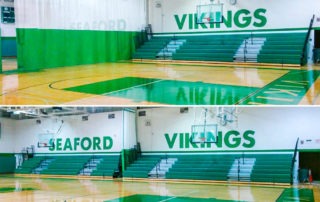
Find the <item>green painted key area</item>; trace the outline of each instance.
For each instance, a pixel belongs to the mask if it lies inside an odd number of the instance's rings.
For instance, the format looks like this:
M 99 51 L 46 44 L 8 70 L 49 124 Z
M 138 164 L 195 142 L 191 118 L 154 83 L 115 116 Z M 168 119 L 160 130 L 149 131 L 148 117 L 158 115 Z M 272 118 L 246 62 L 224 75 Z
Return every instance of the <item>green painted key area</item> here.
M 197 198 L 185 197 L 167 196 L 147 195 L 131 195 L 133 196 L 129 196 L 112 200 L 105 201 L 108 202 L 163 202 L 167 201 L 174 202 L 239 202 L 237 201 L 231 200 L 227 200 L 211 198 Z
M 153 102 L 162 104 L 181 105 L 215 105 L 234 104 L 249 94 L 259 89 L 258 88 L 215 84 L 199 82 L 192 82 L 172 80 L 166 80 L 130 77 L 123 78 L 74 87 L 63 89 L 71 91 L 91 94 L 111 96 L 130 99 L 138 103 L 145 101 Z

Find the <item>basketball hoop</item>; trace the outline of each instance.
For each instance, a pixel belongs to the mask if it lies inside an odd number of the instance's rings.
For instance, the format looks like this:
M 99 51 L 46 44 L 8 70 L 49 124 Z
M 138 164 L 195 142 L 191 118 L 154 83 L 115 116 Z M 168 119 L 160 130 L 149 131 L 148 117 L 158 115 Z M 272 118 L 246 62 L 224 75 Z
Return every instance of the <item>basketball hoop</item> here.
M 49 148 L 54 147 L 54 134 L 52 133 L 43 133 L 38 135 L 38 148 Z
M 218 138 L 217 139 L 218 129 L 218 125 L 216 124 L 211 124 L 210 122 L 213 120 L 210 120 L 210 118 L 208 114 L 212 112 L 207 108 L 205 108 L 201 110 L 200 120 L 196 121 L 196 108 L 195 111 L 195 118 L 194 123 L 195 124 L 191 125 L 191 142 L 194 143 L 216 143 Z
M 210 4 L 201 4 L 197 5 L 197 21 L 195 21 L 199 24 L 208 23 L 222 23 L 223 21 L 223 4 L 221 4 L 219 0 L 216 2 L 218 3 L 214 3 L 214 0 L 210 0 Z
M 236 107 L 218 107 L 217 110 L 217 117 L 219 120 L 219 124 L 222 126 L 226 126 L 231 123 L 236 123 L 237 125 L 238 119 L 238 114 L 240 113 L 238 108 Z

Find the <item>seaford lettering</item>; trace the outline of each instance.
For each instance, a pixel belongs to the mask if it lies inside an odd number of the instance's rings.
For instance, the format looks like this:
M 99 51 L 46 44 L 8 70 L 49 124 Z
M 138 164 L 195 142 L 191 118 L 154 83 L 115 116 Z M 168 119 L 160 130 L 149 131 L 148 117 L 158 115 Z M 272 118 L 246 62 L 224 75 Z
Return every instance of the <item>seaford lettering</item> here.
M 55 139 L 54 143 L 54 147 L 50 147 L 49 150 L 52 151 L 77 151 L 80 149 L 86 151 L 91 150 L 98 151 L 109 150 L 112 148 L 113 144 L 113 140 L 112 138 L 108 136 L 103 136 L 105 137 L 85 137 L 81 138 L 77 137 L 72 139 L 70 138 L 64 138 L 66 139 L 59 138 Z
M 189 133 L 174 133 L 173 135 L 165 134 L 164 135 L 169 148 L 169 149 L 173 149 L 176 145 L 177 148 L 177 145 L 180 149 L 197 148 L 212 148 L 214 144 L 216 148 L 222 148 L 224 145 L 229 148 L 237 148 L 241 146 L 245 148 L 253 148 L 255 144 L 255 140 L 254 137 L 255 131 L 249 130 L 248 130 L 241 134 L 239 131 L 232 130 L 227 132 L 224 135 L 222 131 L 218 132 L 217 138 L 218 138 L 216 143 L 195 143 L 191 142 L 191 134 Z
M 263 8 L 260 8 L 252 12 L 246 9 L 237 10 L 234 14 L 233 11 L 227 11 L 227 12 L 223 17 L 223 22 L 221 23 L 199 24 L 195 23 L 197 22 L 197 14 L 183 14 L 182 16 L 176 15 L 174 15 L 175 20 L 179 30 L 181 30 L 187 27 L 189 30 L 206 29 L 221 28 L 221 25 L 223 25 L 227 28 L 231 28 L 235 26 L 239 28 L 246 28 L 250 26 L 251 25 L 254 27 L 259 28 L 264 27 L 267 23 L 267 19 L 265 15 L 267 11 L 267 10 Z
M 109 20 L 101 21 L 83 22 L 75 22 L 70 24 L 70 28 L 72 29 L 79 30 L 118 30 L 118 31 L 122 30 L 126 30 L 127 25 L 125 20 L 123 19 L 120 19 L 116 20 Z

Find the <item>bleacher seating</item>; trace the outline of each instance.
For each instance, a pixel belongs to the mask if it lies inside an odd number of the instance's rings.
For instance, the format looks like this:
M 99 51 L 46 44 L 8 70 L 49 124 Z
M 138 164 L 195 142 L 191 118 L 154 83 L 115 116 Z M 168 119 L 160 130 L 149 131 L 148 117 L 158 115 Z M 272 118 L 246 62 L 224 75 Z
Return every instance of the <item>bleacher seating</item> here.
M 138 178 L 148 178 L 148 175 L 149 173 L 153 168 L 161 159 L 161 157 L 159 156 L 140 156 L 138 159 L 128 166 L 123 174 L 123 177 Z
M 48 157 L 53 159 L 53 161 L 49 164 L 48 168 L 41 171 L 40 174 L 59 175 L 78 175 L 81 169 L 83 169 L 85 164 L 93 157 L 88 155 L 80 156 L 74 156 L 68 155 L 70 156 L 54 156 Z
M 178 49 L 171 59 L 176 60 L 182 60 L 203 61 L 210 61 L 229 62 L 233 62 L 233 57 L 236 52 L 238 48 L 241 44 L 245 37 L 244 35 L 213 35 L 209 36 L 180 36 L 176 38 L 186 39 L 186 43 Z
M 21 166 L 16 169 L 15 168 L 15 173 L 22 174 L 31 174 L 34 168 L 36 168 L 40 164 L 43 159 L 44 161 L 44 157 L 39 156 L 38 158 L 38 156 L 34 156 L 34 157 L 24 161 Z
M 165 178 L 170 179 L 203 180 L 225 181 L 229 180 L 228 174 L 230 171 L 234 162 L 242 158 L 246 158 L 255 159 L 249 181 L 256 182 L 279 183 L 291 183 L 291 172 L 292 154 L 247 154 L 243 155 L 237 154 L 202 154 L 204 155 L 197 154 L 193 155 L 170 155 L 165 157 L 177 159 L 173 165 L 165 175 Z M 81 170 L 92 163 L 96 165 L 96 169 L 92 171 L 91 176 L 114 176 L 115 172 L 119 171 L 120 159 L 119 155 L 98 156 L 86 155 L 76 156 L 72 155 L 66 156 L 58 156 L 34 157 L 23 162 L 21 166 L 15 170 L 15 173 L 24 174 L 31 174 L 35 168 L 39 167 L 41 163 L 51 158 L 51 160 L 47 167 L 41 170 L 39 174 L 58 175 L 79 175 Z M 133 178 L 148 178 L 150 171 L 166 156 L 152 155 L 142 155 L 125 169 L 122 177 Z
M 226 181 L 228 172 L 235 158 L 235 155 L 182 155 L 180 156 L 176 156 L 177 160 L 176 162 L 166 175 L 166 179 L 178 179 L 199 180 L 217 180 Z
M 172 40 L 184 40 L 185 42 L 178 48 L 172 52 L 172 56 L 166 58 L 168 59 L 190 61 L 203 61 L 226 62 L 232 62 L 235 60 L 235 56 L 243 41 L 252 37 L 264 38 L 266 39 L 260 51 L 257 56 L 257 63 L 270 63 L 281 64 L 302 65 L 306 62 L 301 60 L 303 53 L 303 48 L 306 36 L 306 33 L 302 32 L 298 33 L 289 33 L 279 32 L 277 33 L 257 33 L 247 34 L 201 35 L 195 34 L 186 36 L 177 34 L 175 36 L 167 37 L 157 36 L 152 38 L 139 48 L 133 56 L 133 59 L 156 59 L 159 52 Z M 167 59 L 162 57 L 159 59 Z
M 173 166 L 166 175 L 166 179 L 176 179 L 199 180 L 205 180 L 228 181 L 228 174 L 235 159 L 241 158 L 244 156 L 231 154 L 227 155 L 223 155 L 188 155 L 174 156 L 178 159 Z M 244 158 L 252 158 L 256 159 L 249 181 L 257 182 L 280 183 L 290 183 L 291 179 L 291 165 L 292 155 L 288 154 L 246 154 Z
M 156 59 L 157 55 L 171 39 L 171 37 L 153 37 L 152 39 L 146 42 L 137 50 L 136 51 L 133 56 L 134 59 Z
M 264 155 L 254 155 L 255 159 L 256 157 L 256 162 L 251 175 L 251 181 L 258 182 L 284 183 L 290 183 L 291 179 L 291 169 L 292 155 L 288 154 L 268 154 Z
M 304 42 L 306 37 L 306 33 L 279 33 L 277 34 L 262 34 L 259 36 L 265 36 L 267 39 L 258 56 L 258 63 L 269 63 L 292 64 L 300 64 L 303 51 Z
M 119 171 L 118 170 L 120 157 L 119 155 L 111 155 L 109 156 L 102 156 L 100 157 L 98 156 L 95 158 L 99 159 L 100 163 L 98 163 L 96 169 L 92 171 L 91 176 L 107 176 L 111 177 L 114 176 L 115 172 Z

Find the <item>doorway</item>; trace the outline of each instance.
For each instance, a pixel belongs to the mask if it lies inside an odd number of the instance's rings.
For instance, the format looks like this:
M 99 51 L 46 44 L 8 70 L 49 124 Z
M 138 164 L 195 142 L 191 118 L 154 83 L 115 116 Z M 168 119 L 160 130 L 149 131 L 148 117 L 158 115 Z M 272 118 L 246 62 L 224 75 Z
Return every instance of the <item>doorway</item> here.
M 320 30 L 314 30 L 314 45 L 313 60 L 315 64 L 320 63 Z
M 315 50 L 316 48 L 320 48 L 320 30 L 314 30 L 314 46 Z
M 299 165 L 300 169 L 311 169 L 312 173 L 313 180 L 320 181 L 320 151 L 318 152 L 300 152 L 299 155 Z
M 1 34 L 1 42 L 0 44 L 1 52 L 0 56 L 2 64 L 2 71 L 16 70 L 17 68 L 17 50 L 16 33 L 15 14 L 15 10 L 14 6 L 13 1 L 11 2 L 4 2 L 0 3 L 1 20 L 0 24 Z

